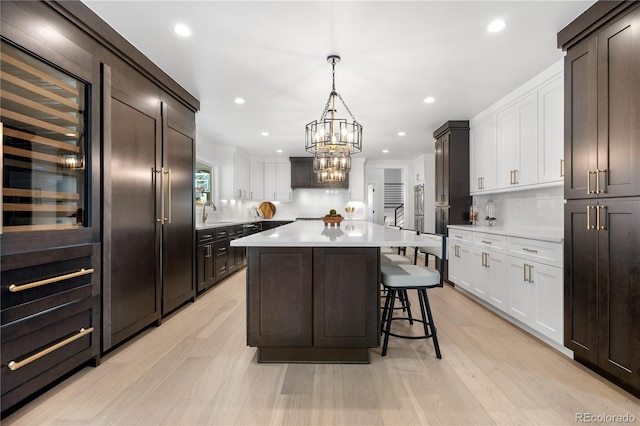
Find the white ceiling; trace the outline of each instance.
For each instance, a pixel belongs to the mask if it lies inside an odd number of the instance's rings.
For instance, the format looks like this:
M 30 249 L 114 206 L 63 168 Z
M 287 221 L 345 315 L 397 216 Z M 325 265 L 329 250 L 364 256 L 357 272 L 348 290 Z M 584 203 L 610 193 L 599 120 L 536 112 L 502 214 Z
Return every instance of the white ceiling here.
M 448 120 L 469 119 L 564 56 L 556 46 L 556 33 L 588 8 L 594 1 L 167 1 L 111 1 L 83 0 L 87 5 L 201 102 L 201 109 L 197 116 L 198 144 L 236 145 L 251 155 L 268 157 L 304 155 L 304 128 L 307 123 L 320 117 L 331 88 L 331 65 L 326 62 L 327 54 L 338 53 L 343 59 L 336 67 L 336 88 L 359 123 L 363 124 L 363 156 L 370 160 L 408 160 L 433 149 L 432 131 Z M 485 28 L 495 18 L 502 18 L 508 25 L 501 33 L 488 33 Z M 194 33 L 188 38 L 179 37 L 171 30 L 176 23 L 186 23 Z M 246 104 L 234 104 L 235 97 L 245 98 Z M 436 102 L 429 104 L 422 102 L 428 96 L 433 96 Z

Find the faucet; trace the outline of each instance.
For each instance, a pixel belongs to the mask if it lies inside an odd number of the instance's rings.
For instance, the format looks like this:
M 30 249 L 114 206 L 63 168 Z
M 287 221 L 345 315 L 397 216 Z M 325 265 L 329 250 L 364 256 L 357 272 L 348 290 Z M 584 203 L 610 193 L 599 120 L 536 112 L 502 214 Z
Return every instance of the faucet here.
M 203 204 L 202 217 L 202 222 L 204 223 L 206 222 L 208 217 L 208 213 L 206 213 L 206 207 L 208 204 L 212 207 L 213 211 L 216 211 L 217 209 L 214 203 L 212 202 L 206 202 Z

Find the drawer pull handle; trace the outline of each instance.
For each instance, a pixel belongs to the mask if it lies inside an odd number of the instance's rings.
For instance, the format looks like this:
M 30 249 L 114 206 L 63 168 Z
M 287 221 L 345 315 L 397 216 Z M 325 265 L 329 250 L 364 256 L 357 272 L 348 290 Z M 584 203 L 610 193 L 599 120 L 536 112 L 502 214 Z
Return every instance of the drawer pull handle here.
M 455 238 L 462 239 L 463 237 L 459 235 L 454 235 Z
M 534 249 L 522 248 L 522 250 L 527 252 L 534 253 L 538 253 L 538 251 Z
M 86 328 L 81 328 L 78 333 L 64 340 L 45 349 L 18 362 L 14 361 L 10 361 L 8 364 L 8 368 L 12 371 L 14 371 L 40 358 L 41 358 L 54 351 L 65 346 L 82 337 L 93 332 L 94 328 L 92 327 Z
M 12 284 L 8 287 L 10 292 L 16 292 L 57 282 L 76 277 L 93 273 L 94 269 L 92 268 L 88 269 L 84 269 L 84 268 L 79 271 L 47 279 L 26 284 L 22 285 L 18 285 Z
M 492 244 L 492 243 L 491 241 L 481 240 L 482 243 L 487 244 Z

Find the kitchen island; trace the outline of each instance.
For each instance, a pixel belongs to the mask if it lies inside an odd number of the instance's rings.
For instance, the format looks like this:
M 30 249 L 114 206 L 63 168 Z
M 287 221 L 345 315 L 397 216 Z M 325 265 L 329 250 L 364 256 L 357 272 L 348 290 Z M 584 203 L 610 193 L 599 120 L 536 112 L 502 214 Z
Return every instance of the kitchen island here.
M 231 246 L 246 246 L 248 253 L 247 286 L 247 345 L 258 348 L 258 362 L 294 362 L 369 363 L 369 348 L 380 346 L 379 317 L 380 247 L 421 246 L 429 244 L 428 236 L 418 236 L 415 232 L 401 231 L 363 221 L 343 221 L 340 226 L 328 226 L 319 221 L 300 221 L 232 241 Z

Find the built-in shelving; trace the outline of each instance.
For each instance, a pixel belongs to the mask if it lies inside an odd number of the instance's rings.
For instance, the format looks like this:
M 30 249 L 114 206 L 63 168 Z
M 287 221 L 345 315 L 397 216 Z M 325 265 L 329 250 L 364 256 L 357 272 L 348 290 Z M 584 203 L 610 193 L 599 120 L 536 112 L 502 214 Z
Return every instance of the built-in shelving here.
M 86 97 L 86 84 L 19 49 L 3 41 L 0 56 L 1 72 L 0 113 L 3 139 L 2 152 L 3 167 L 2 192 L 2 202 L 3 232 L 66 229 L 83 226 L 85 213 L 85 139 L 86 116 L 84 112 Z

